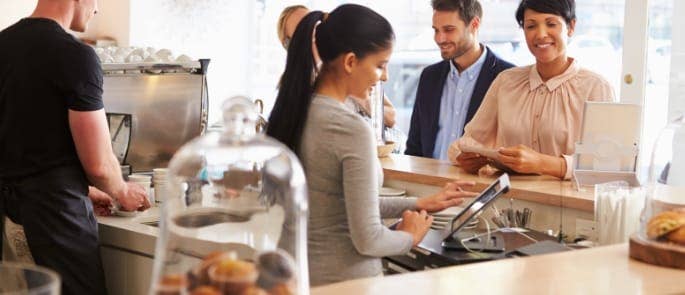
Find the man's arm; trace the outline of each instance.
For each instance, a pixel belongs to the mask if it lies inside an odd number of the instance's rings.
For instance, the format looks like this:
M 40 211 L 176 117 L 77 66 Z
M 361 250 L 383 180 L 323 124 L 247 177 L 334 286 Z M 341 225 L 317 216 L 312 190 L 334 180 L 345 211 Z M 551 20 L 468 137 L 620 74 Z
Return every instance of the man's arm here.
M 124 210 L 134 210 L 149 207 L 149 202 L 142 187 L 134 186 L 125 183 L 122 177 L 119 164 L 112 150 L 104 108 L 96 111 L 79 111 L 69 110 L 69 120 L 70 128 L 79 158 L 88 178 L 93 185 L 111 196 L 119 202 Z

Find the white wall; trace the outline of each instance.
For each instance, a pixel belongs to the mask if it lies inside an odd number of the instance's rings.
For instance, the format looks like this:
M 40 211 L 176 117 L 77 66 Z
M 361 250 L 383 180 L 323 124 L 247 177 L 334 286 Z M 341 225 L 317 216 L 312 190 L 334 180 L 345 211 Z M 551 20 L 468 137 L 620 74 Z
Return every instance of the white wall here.
M 1 30 L 17 22 L 18 20 L 31 14 L 36 5 L 37 0 L 0 0 L 0 30 Z
M 171 49 L 175 54 L 187 54 L 194 58 L 210 58 L 212 61 L 209 68 L 210 122 L 214 122 L 220 119 L 220 106 L 222 101 L 229 96 L 240 94 L 249 94 L 248 74 L 250 59 L 250 22 L 254 5 L 253 1 L 234 0 L 99 0 L 99 12 L 91 22 L 86 33 L 76 36 L 92 39 L 107 37 L 114 38 L 120 46 L 139 46 Z M 0 0 L 0 30 L 31 14 L 38 0 Z
M 87 31 L 84 37 L 92 39 L 107 37 L 115 39 L 120 46 L 129 46 L 130 26 L 130 0 L 99 0 L 99 4 L 98 13 L 91 22 Z
M 111 37 L 117 40 L 122 44 L 127 44 L 129 37 L 129 0 L 99 0 L 99 12 L 89 24 L 88 30 L 83 34 L 76 34 L 77 36 L 92 39 L 104 37 Z M 0 30 L 1 30 L 15 23 L 22 18 L 29 16 L 33 11 L 38 0 L 0 0 Z
M 249 25 L 253 1 L 237 0 L 151 0 L 137 1 L 130 1 L 130 35 L 129 44 L 133 46 L 148 46 L 171 49 L 175 54 L 183 53 L 195 58 L 208 58 L 212 60 L 209 67 L 208 78 L 210 105 L 210 124 L 220 119 L 220 106 L 222 101 L 229 96 L 240 94 L 248 94 L 248 76 L 247 72 L 250 68 L 250 53 L 249 49 L 251 30 Z

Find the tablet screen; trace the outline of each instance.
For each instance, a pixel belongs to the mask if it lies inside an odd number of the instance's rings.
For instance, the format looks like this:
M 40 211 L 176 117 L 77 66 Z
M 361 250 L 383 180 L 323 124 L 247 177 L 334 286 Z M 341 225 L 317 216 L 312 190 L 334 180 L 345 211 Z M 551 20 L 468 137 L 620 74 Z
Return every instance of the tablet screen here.
M 507 192 L 510 186 L 508 175 L 505 173 L 491 184 L 463 210 L 453 218 L 449 226 L 445 227 L 442 236 L 443 240 L 451 236 L 467 224 L 481 211 L 490 203 L 496 199 L 499 196 Z

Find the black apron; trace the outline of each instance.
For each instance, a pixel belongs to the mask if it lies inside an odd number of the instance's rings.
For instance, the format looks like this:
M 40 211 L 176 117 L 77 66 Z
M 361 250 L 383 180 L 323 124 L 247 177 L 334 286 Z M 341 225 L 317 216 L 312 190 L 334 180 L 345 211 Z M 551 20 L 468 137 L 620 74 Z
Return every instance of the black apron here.
M 0 224 L 4 221 L 4 214 L 14 222 L 23 226 L 31 253 L 36 263 L 56 271 L 62 277 L 62 294 L 106 294 L 105 283 L 98 242 L 97 221 L 94 216 L 92 204 L 88 197 L 88 182 L 81 166 L 66 166 L 51 169 L 32 176 L 4 179 L 0 179 Z

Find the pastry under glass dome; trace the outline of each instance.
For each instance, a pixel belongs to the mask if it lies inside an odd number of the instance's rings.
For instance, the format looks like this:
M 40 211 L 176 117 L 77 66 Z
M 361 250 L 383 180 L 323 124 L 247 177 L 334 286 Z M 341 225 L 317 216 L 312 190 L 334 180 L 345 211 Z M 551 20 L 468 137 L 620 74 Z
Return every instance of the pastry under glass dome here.
M 160 221 L 160 234 L 157 242 L 150 294 L 308 294 L 307 254 L 306 249 L 307 191 L 304 173 L 297 157 L 282 144 L 254 131 L 259 116 L 254 104 L 245 97 L 234 97 L 224 102 L 224 130 L 199 137 L 183 146 L 172 159 L 169 166 L 169 183 Z
M 645 203 L 640 219 L 640 230 L 630 238 L 630 257 L 652 264 L 685 269 L 685 117 L 681 115 L 663 129 L 654 145 L 649 172 L 649 181 Z
M 666 126 L 660 133 L 653 150 L 649 174 L 649 184 L 647 196 L 641 219 L 641 233 L 654 239 L 654 235 L 648 235 L 649 229 L 649 221 L 656 216 L 665 211 L 669 211 L 685 209 L 685 116 L 679 116 L 678 118 Z

